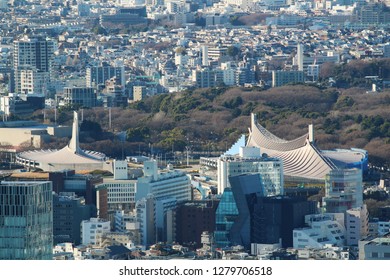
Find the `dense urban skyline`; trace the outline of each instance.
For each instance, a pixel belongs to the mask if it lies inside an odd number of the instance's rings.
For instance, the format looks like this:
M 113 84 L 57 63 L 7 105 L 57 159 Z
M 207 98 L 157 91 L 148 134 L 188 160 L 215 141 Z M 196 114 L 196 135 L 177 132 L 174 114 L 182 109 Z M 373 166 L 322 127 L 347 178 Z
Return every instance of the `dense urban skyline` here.
M 369 145 L 347 146 L 348 140 L 335 149 L 320 149 L 333 140 L 329 136 L 317 141 L 316 128 L 333 137 L 346 124 L 351 135 L 361 127 L 370 131 L 365 137 L 370 141 L 378 138 L 386 144 L 390 135 L 390 116 L 365 111 L 355 117 L 337 114 L 359 109 L 354 99 L 375 97 L 386 105 L 390 80 L 390 1 L 201 0 L 35 1 L 0 1 L 0 91 L 2 180 L 0 186 L 0 259 L 106 260 L 111 259 L 335 259 L 390 259 L 390 216 L 388 162 L 370 158 Z M 267 122 L 272 117 L 287 118 L 295 113 L 295 122 L 312 121 L 304 135 L 285 128 L 284 135 L 274 134 Z M 221 125 L 218 120 L 233 120 L 245 128 L 225 127 L 200 133 L 192 127 L 207 124 L 207 120 L 201 120 L 202 111 L 215 115 L 226 109 L 225 113 L 212 121 L 216 126 Z M 105 137 L 115 137 L 119 156 L 82 148 L 80 142 L 93 143 Z M 119 111 L 144 114 L 135 125 L 125 119 L 118 130 L 111 125 Z M 296 98 L 290 94 L 306 87 L 312 93 L 311 100 L 303 95 Z M 106 111 L 94 120 L 83 117 L 100 108 Z M 188 110 L 199 110 L 199 119 L 189 118 Z M 124 143 L 133 143 L 132 155 L 125 153 Z M 184 130 L 174 124 L 184 120 L 190 122 Z M 283 104 L 283 90 L 291 99 L 291 104 Z M 148 126 L 150 119 L 162 122 L 160 127 Z M 108 114 L 107 129 L 98 122 Z M 169 117 L 174 121 L 165 127 L 162 120 Z M 153 131 L 158 131 L 161 137 L 151 138 Z M 266 98 L 260 103 L 256 95 Z

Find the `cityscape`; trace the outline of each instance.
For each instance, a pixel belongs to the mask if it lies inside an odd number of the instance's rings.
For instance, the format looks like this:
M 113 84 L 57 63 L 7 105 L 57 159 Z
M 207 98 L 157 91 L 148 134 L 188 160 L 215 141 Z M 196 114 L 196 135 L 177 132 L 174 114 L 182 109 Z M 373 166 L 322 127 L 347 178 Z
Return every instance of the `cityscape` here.
M 0 260 L 390 260 L 390 1 L 363 0 L 74 0 L 70 1 L 0 0 L 0 222 Z

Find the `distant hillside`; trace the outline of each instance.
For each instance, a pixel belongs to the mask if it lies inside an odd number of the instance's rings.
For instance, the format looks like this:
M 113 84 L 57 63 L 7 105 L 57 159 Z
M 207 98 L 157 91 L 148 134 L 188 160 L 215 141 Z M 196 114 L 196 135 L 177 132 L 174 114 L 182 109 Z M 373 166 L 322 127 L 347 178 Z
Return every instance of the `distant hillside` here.
M 367 149 L 373 162 L 382 163 L 388 162 L 390 158 L 390 91 L 373 94 L 367 94 L 365 90 L 360 88 L 353 88 L 339 92 L 334 89 L 320 89 L 316 87 L 304 85 L 297 85 L 263 90 L 249 90 L 241 88 L 223 88 L 201 89 L 189 92 L 159 95 L 133 104 L 127 109 L 112 108 L 112 129 L 116 131 L 127 131 L 127 140 L 123 143 L 115 142 L 112 133 L 95 134 L 84 131 L 83 143 L 86 148 L 105 152 L 109 155 L 120 155 L 123 147 L 127 155 L 141 151 L 150 152 L 152 148 L 155 153 L 165 153 L 173 150 L 177 151 L 184 150 L 187 144 L 197 151 L 221 151 L 236 141 L 240 135 L 248 132 L 251 111 L 258 114 L 259 122 L 277 136 L 287 139 L 293 139 L 307 132 L 307 125 L 314 123 L 316 141 L 321 149 L 352 147 Z M 100 124 L 104 131 L 108 131 L 108 109 L 97 108 L 92 110 L 84 110 L 84 119 Z M 71 119 L 70 114 L 63 111 L 62 116 L 64 122 Z

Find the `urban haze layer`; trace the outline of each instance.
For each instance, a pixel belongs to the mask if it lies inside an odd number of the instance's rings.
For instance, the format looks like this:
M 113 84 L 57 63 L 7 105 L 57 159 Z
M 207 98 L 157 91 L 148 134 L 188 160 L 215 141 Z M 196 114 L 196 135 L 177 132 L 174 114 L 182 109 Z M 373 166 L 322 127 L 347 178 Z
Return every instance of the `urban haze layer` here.
M 0 178 L 0 260 L 212 259 L 285 260 L 312 259 L 352 260 L 390 259 L 390 183 L 389 179 L 390 135 L 390 5 L 390 1 L 338 0 L 159 0 L 75 1 L 0 0 Z

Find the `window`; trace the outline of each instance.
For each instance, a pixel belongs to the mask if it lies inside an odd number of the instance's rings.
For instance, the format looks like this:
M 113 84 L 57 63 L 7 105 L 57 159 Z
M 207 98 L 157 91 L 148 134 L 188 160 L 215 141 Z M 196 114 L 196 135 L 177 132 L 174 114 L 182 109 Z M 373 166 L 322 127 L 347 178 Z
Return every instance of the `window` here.
M 378 258 L 378 252 L 372 252 L 371 255 L 372 258 Z

